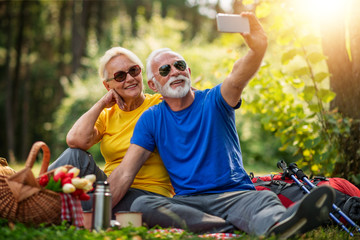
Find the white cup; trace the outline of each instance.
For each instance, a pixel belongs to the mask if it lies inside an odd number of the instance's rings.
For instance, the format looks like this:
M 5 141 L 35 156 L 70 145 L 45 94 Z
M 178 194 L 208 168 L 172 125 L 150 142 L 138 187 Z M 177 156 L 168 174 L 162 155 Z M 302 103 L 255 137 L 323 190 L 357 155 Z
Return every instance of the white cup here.
M 115 213 L 116 219 L 120 224 L 120 226 L 121 228 L 129 226 L 138 227 L 142 226 L 142 213 L 140 212 L 118 211 L 120 212 Z

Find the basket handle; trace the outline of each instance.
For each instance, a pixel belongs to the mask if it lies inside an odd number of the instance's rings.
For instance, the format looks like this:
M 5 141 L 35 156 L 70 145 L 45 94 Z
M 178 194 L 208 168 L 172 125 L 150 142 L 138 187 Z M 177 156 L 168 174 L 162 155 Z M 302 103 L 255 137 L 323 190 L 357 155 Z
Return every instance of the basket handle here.
M 46 172 L 49 165 L 50 157 L 50 150 L 48 146 L 43 142 L 42 141 L 38 141 L 33 144 L 27 159 L 26 162 L 25 167 L 32 168 L 36 159 L 36 157 L 41 148 L 43 152 L 43 158 L 41 168 L 39 175 L 39 176 Z

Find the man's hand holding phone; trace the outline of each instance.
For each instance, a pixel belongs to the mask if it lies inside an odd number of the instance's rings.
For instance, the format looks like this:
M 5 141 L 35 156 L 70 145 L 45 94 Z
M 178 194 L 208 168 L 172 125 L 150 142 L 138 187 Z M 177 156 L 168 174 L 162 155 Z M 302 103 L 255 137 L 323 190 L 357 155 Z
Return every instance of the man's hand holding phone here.
M 218 13 L 216 17 L 217 21 L 217 27 L 218 31 L 222 32 L 235 33 L 240 33 L 244 38 L 247 44 L 251 49 L 255 51 L 263 54 L 267 47 L 267 37 L 259 21 L 253 13 L 249 12 L 244 12 L 240 15 L 234 14 L 228 14 Z

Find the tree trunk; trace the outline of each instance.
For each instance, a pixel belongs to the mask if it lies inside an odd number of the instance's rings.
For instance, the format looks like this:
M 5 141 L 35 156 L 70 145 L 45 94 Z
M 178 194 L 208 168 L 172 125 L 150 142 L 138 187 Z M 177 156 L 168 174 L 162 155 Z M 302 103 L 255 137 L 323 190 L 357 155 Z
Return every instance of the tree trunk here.
M 64 58 L 65 52 L 65 36 L 64 32 L 65 30 L 66 10 L 68 6 L 67 2 L 66 0 L 59 3 L 61 6 L 60 5 L 59 22 L 59 33 L 58 31 L 59 44 L 58 48 L 59 54 L 59 61 L 57 67 L 58 72 L 58 76 L 61 76 L 61 74 L 64 74 L 65 70 Z
M 78 1 L 74 0 L 73 3 L 73 17 L 72 34 L 73 32 L 72 39 L 72 51 L 73 55 L 72 64 L 72 73 L 76 73 L 76 72 L 81 65 L 81 59 L 85 53 L 87 37 L 87 33 L 89 25 L 89 20 L 91 5 L 91 1 L 87 0 Z
M 164 18 L 167 16 L 168 5 L 169 5 L 168 1 L 166 0 L 160 0 L 161 4 L 161 17 Z
M 96 2 L 88 0 L 84 0 L 83 3 L 83 9 L 81 17 L 82 23 L 82 29 L 83 34 L 82 41 L 81 56 L 86 56 L 86 48 L 88 36 L 90 25 L 90 19 L 92 15 L 92 9 L 95 5 L 93 4 L 96 3 Z
M 357 12 L 360 6 L 360 1 L 352 1 L 356 6 L 351 7 L 349 30 L 351 56 L 349 56 L 346 46 L 346 25 L 345 21 L 347 14 L 345 6 L 337 11 L 338 15 L 334 15 L 321 24 L 321 28 L 323 52 L 328 57 L 327 62 L 328 68 L 331 75 L 330 80 L 330 89 L 336 93 L 336 97 L 331 103 L 331 108 L 336 109 L 345 117 L 351 118 L 355 121 L 352 122 L 350 137 L 341 137 L 340 143 L 344 158 L 341 162 L 336 163 L 335 169 L 333 175 L 347 178 L 360 173 L 360 153 L 359 149 L 360 145 L 360 134 L 359 126 L 360 112 L 359 108 L 360 98 L 360 40 L 360 32 L 359 27 L 360 17 Z
M 20 118 L 18 116 L 20 107 L 19 94 L 21 91 L 22 84 L 21 86 L 20 72 L 22 55 L 22 49 L 24 40 L 25 18 L 27 3 L 23 0 L 21 3 L 21 5 L 19 15 L 19 26 L 17 38 L 16 43 L 16 57 L 13 82 L 14 83 L 13 94 L 13 113 L 14 113 L 13 117 L 13 121 L 15 124 L 15 128 L 18 124 L 18 122 Z M 22 141 L 15 140 L 15 142 L 20 142 Z
M 100 44 L 103 34 L 103 27 L 102 25 L 104 21 L 103 22 L 105 12 L 104 9 L 104 3 L 100 0 L 96 2 L 96 7 L 97 15 L 96 13 L 97 18 L 96 25 L 96 34 L 97 40 Z
M 31 93 L 30 94 L 31 89 L 29 80 L 24 82 L 24 86 L 23 93 L 24 91 L 22 102 L 22 116 L 21 133 L 22 131 L 21 137 L 22 135 L 21 142 L 21 152 L 20 159 L 25 160 L 28 154 L 28 153 L 30 146 L 30 136 L 29 132 L 30 126 L 29 127 L 30 115 L 30 101 L 31 101 L 30 97 Z M 29 72 L 30 67 L 29 64 L 26 64 L 26 68 L 24 69 L 25 73 L 23 75 L 27 76 L 28 75 L 30 71 Z
M 83 33 L 82 22 L 81 13 L 83 9 L 82 8 L 82 1 L 79 1 L 73 0 L 72 4 L 73 4 L 72 28 L 72 40 L 71 38 L 72 44 L 72 73 L 76 73 L 76 72 L 80 65 L 81 56 L 83 39 L 84 34 Z
M 148 23 L 151 20 L 153 12 L 153 1 L 143 0 L 142 3 L 142 4 L 145 8 L 145 18 Z
M 352 75 L 351 82 L 349 86 L 351 90 L 351 114 L 348 115 L 356 121 L 352 122 L 350 138 L 345 140 L 343 145 L 346 150 L 347 155 L 347 164 L 351 175 L 357 175 L 360 181 L 360 24 L 360 17 L 359 13 L 360 5 L 360 1 L 356 0 L 352 0 L 352 5 L 350 9 L 349 28 L 349 33 L 351 53 L 352 67 Z
M 130 17 L 131 21 L 131 31 L 132 37 L 136 37 L 137 36 L 137 32 L 138 28 L 136 17 L 137 17 L 137 9 L 139 4 L 139 0 L 130 0 L 126 1 L 125 0 L 125 4 L 127 9 L 127 13 Z
M 10 72 L 11 72 L 10 67 L 10 58 L 12 38 L 12 18 L 10 9 L 10 5 L 11 5 L 10 1 L 6 1 L 6 16 L 7 32 L 6 47 L 5 76 L 4 76 L 6 83 L 6 122 L 6 131 L 7 153 L 7 157 L 10 164 L 15 164 L 16 160 L 14 152 L 15 152 L 14 130 L 13 113 L 13 83 L 12 78 Z
M 353 4 L 350 9 L 349 30 L 350 34 L 349 38 L 350 38 L 351 49 L 352 65 L 352 70 L 355 89 L 354 89 L 356 92 L 357 102 L 359 105 L 360 91 L 360 24 L 360 16 L 359 11 L 360 5 L 360 1 L 356 0 L 355 0 L 351 3 Z M 360 118 L 360 112 L 358 109 L 357 114 L 357 118 Z

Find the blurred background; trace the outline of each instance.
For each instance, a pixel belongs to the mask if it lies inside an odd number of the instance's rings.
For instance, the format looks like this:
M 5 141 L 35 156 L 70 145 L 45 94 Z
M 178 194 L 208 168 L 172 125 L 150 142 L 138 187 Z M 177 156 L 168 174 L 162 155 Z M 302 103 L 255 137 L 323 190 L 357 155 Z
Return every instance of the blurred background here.
M 359 185 L 360 179 L 360 1 L 354 0 L 149 0 L 14 0 L 8 1 L 0 0 L 0 111 L 0 156 L 6 158 L 10 164 L 23 164 L 33 143 L 40 140 L 46 142 L 50 148 L 53 162 L 67 147 L 65 137 L 74 122 L 105 94 L 106 90 L 99 79 L 97 69 L 99 58 L 111 47 L 120 46 L 130 49 L 144 62 L 151 51 L 158 48 L 169 47 L 183 55 L 191 68 L 193 86 L 201 90 L 220 84 L 231 70 L 234 62 L 245 54 L 248 50 L 240 34 L 217 33 L 215 17 L 216 13 L 240 13 L 244 11 L 252 11 L 257 15 L 268 35 L 269 46 L 261 69 L 244 91 L 242 107 L 237 112 L 237 128 L 240 139 L 245 167 L 249 171 L 277 171 L 276 166 L 277 161 L 295 162 L 305 170 L 315 175 L 342 176 Z M 104 162 L 98 146 L 96 144 L 90 151 L 98 163 Z

